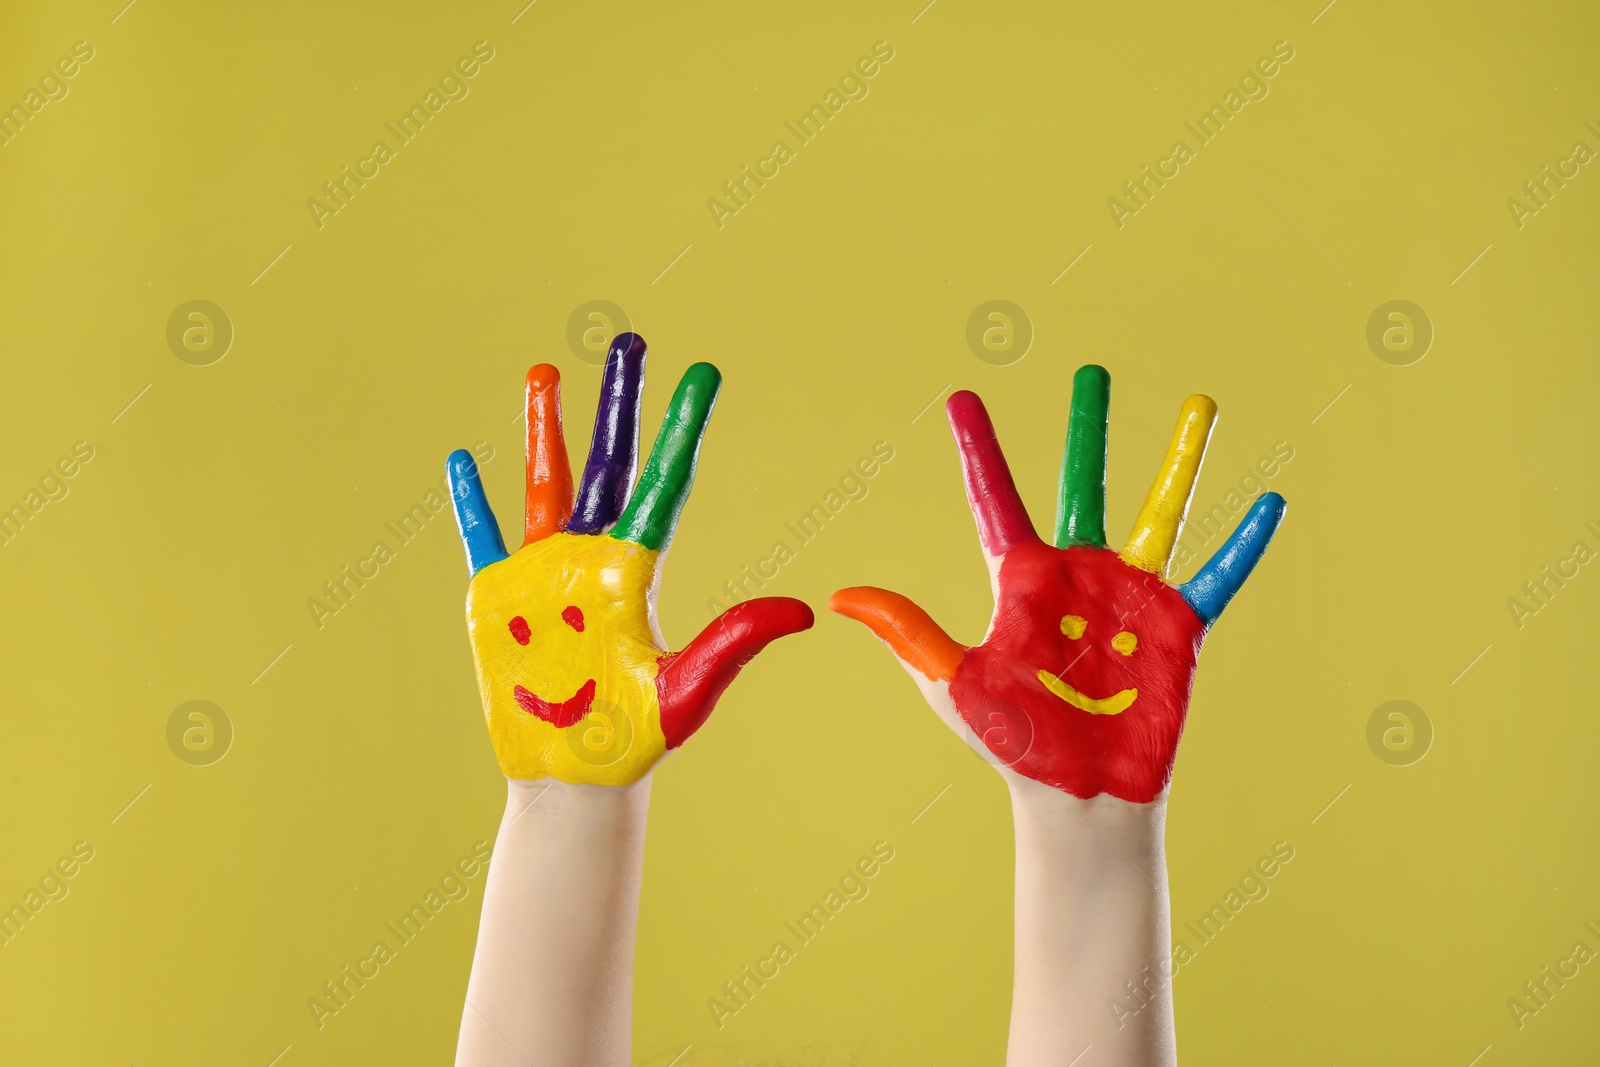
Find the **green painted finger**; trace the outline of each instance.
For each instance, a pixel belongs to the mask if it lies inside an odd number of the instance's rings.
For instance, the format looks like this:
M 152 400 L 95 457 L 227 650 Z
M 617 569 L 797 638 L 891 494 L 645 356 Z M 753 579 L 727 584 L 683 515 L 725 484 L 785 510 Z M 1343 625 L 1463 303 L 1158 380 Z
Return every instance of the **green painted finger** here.
M 710 363 L 696 363 L 686 371 L 673 396 L 650 455 L 635 490 L 610 534 L 615 539 L 633 542 L 652 550 L 665 552 L 692 487 L 700 447 L 720 387 L 721 373 Z
M 1097 365 L 1084 365 L 1074 375 L 1068 430 L 1060 481 L 1055 540 L 1056 545 L 1063 548 L 1073 545 L 1105 546 L 1105 484 L 1110 376 L 1105 369 Z

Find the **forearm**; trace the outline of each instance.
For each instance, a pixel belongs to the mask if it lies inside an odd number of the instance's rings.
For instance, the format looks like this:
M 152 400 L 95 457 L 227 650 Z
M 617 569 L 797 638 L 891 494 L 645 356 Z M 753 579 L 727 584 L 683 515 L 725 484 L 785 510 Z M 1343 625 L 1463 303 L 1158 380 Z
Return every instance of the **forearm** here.
M 477 948 L 469 981 L 456 1062 L 458 1067 L 612 1067 L 625 1067 L 630 1059 L 632 971 L 650 775 L 628 786 L 573 785 L 551 779 L 509 782 L 507 809 L 500 826 L 486 884 Z
M 1010 776 L 1016 837 L 1014 992 L 1007 1063 L 1011 1067 L 1065 1067 L 1092 1044 L 1091 1062 L 1100 1067 L 1144 1067 L 1176 1063 L 1169 968 L 1170 913 L 1164 847 L 1165 799 L 1139 806 L 1104 794 L 1087 802 L 1038 783 Z

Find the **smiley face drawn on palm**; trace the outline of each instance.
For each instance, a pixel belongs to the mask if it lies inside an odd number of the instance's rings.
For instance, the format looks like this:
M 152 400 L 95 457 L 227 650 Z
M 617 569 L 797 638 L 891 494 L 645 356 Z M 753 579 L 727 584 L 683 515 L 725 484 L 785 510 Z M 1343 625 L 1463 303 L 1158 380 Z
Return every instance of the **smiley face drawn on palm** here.
M 946 409 L 961 453 L 967 491 L 996 590 L 995 610 L 984 642 L 970 649 L 955 642 L 909 599 L 885 590 L 863 587 L 836 592 L 830 607 L 867 625 L 890 646 L 940 715 L 978 750 L 1009 771 L 1086 799 L 1104 793 L 1135 803 L 1149 803 L 1166 791 L 1186 713 L 1197 659 L 1206 632 L 1248 577 L 1284 516 L 1285 503 L 1275 492 L 1262 495 L 1221 550 L 1188 583 L 1175 587 L 1162 580 L 1179 534 L 1215 418 L 1215 403 L 1200 395 L 1186 401 L 1162 469 L 1120 554 L 1105 546 L 1104 483 L 1110 376 L 1101 367 L 1086 366 L 1075 375 L 1054 545 L 1039 539 L 1020 500 L 986 412 L 974 393 L 952 395 Z
M 645 354 L 643 339 L 627 333 L 614 340 L 605 368 L 593 444 L 575 500 L 562 431 L 558 371 L 549 365 L 534 366 L 527 378 L 528 451 L 524 547 L 508 556 L 470 454 L 458 450 L 447 463 L 459 527 L 473 574 L 468 593 L 467 621 L 488 728 L 503 773 L 516 780 L 549 777 L 580 784 L 623 785 L 637 780 L 699 728 L 739 669 L 772 639 L 811 626 L 811 611 L 801 602 L 779 597 L 746 601 L 723 613 L 681 652 L 669 653 L 657 625 L 654 600 L 661 564 L 692 484 L 699 449 L 721 381 L 710 364 L 694 364 L 679 384 L 637 488 L 633 488 Z
M 615 784 L 632 781 L 660 759 L 666 749 L 656 682 L 665 646 L 658 639 L 647 596 L 657 553 L 613 538 L 562 531 L 549 535 L 475 575 L 469 589 L 468 622 L 492 741 L 507 777 L 527 779 L 549 775 L 571 781 L 617 777 Z
M 1113 550 L 1090 546 L 1055 547 L 1036 541 L 1011 548 L 1001 566 L 1001 592 L 995 624 L 985 642 L 967 652 L 950 683 L 950 694 L 962 719 L 1002 763 L 1018 773 L 1086 798 L 1103 792 L 1147 800 L 1164 787 L 1181 730 L 1204 626 L 1177 590 L 1127 563 Z

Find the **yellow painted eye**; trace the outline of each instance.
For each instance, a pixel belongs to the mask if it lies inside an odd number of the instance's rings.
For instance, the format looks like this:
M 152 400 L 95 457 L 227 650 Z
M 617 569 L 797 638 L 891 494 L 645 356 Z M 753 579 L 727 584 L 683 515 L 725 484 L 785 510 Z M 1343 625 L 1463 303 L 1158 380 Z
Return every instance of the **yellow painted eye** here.
M 1137 647 L 1137 638 L 1133 633 L 1126 631 L 1121 631 L 1111 641 L 1112 648 L 1125 656 L 1131 656 Z
M 1061 631 L 1070 639 L 1076 640 L 1082 637 L 1086 629 L 1086 620 L 1082 617 L 1074 615 L 1066 615 L 1061 622 Z

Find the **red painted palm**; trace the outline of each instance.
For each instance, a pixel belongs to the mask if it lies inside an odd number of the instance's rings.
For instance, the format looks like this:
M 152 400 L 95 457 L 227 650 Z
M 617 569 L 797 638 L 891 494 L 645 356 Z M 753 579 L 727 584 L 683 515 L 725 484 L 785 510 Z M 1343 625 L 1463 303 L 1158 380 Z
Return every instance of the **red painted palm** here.
M 1109 794 L 1134 803 L 1149 803 L 1166 792 L 1186 715 L 1197 658 L 1206 632 L 1258 562 L 1284 514 L 1285 502 L 1276 493 L 1263 494 L 1227 542 L 1190 582 L 1176 587 L 1164 581 L 1217 413 L 1214 401 L 1199 395 L 1186 400 L 1163 465 L 1121 553 L 1106 547 L 1104 516 L 1109 376 L 1103 368 L 1086 365 L 1075 377 L 1054 544 L 1040 540 L 1021 501 L 987 413 L 977 395 L 959 391 L 946 406 L 959 449 L 969 498 L 998 597 L 984 642 L 970 649 L 955 642 L 921 609 L 902 595 L 866 586 L 840 590 L 831 600 L 833 610 L 859 620 L 887 642 L 943 719 L 1003 769 L 1081 797 Z

